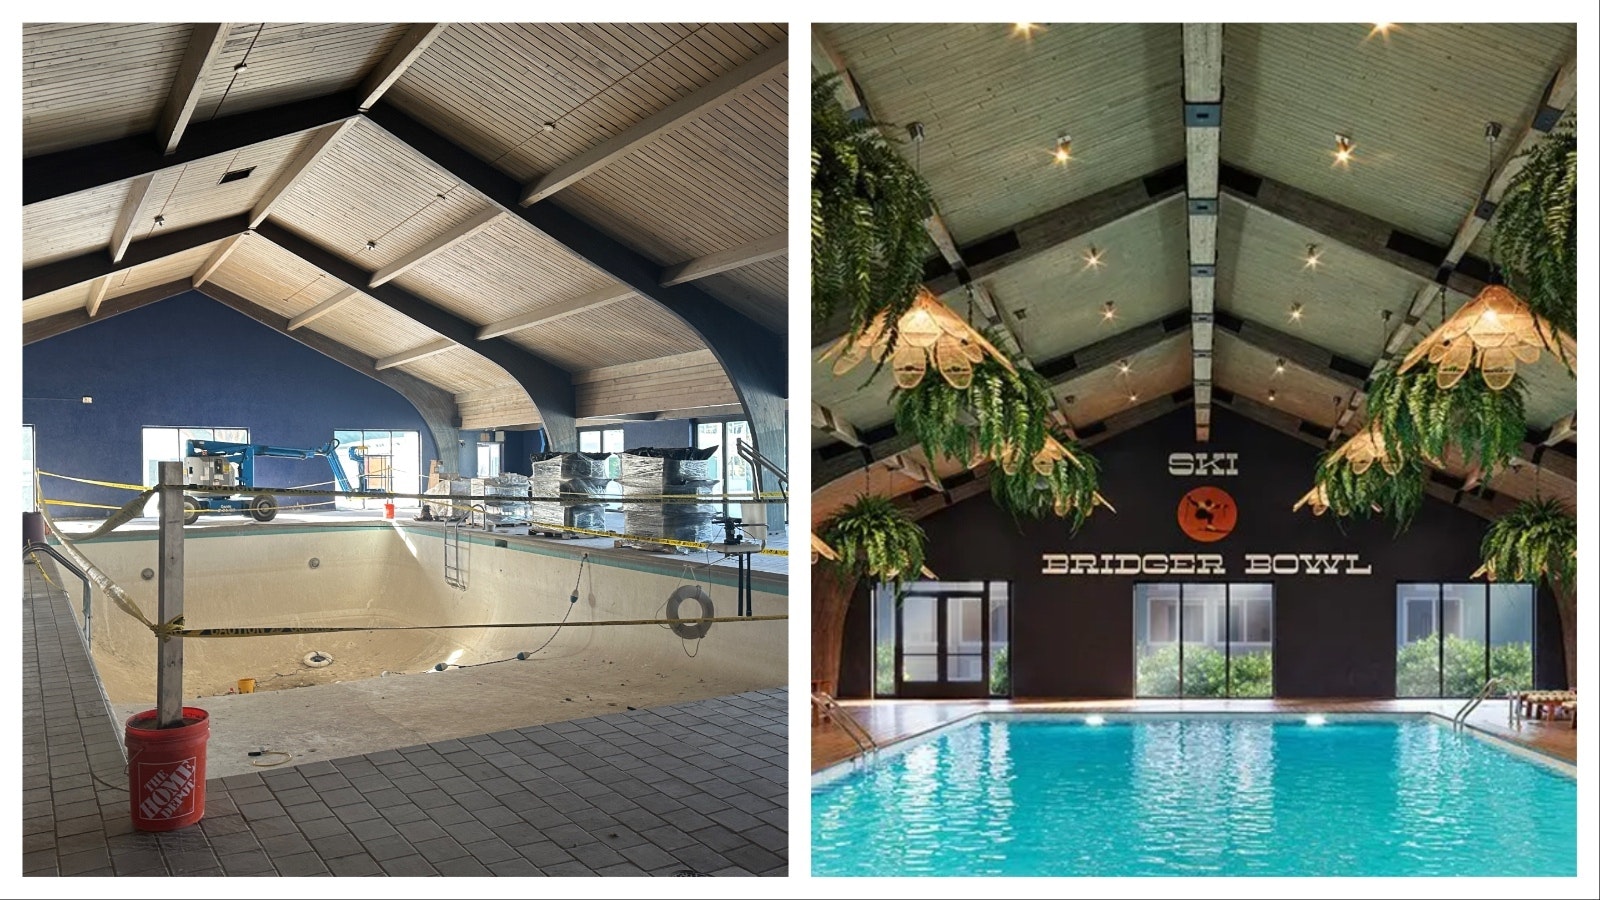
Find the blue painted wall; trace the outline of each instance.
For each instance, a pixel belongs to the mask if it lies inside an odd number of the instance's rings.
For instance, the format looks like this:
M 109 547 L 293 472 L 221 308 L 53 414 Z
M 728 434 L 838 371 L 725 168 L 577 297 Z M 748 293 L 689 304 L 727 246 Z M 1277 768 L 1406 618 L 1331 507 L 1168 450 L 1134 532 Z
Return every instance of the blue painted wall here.
M 141 428 L 148 426 L 248 427 L 253 442 L 292 447 L 317 447 L 331 439 L 334 429 L 379 428 L 420 432 L 424 472 L 439 452 L 419 413 L 398 392 L 193 291 L 23 348 L 23 423 L 36 426 L 39 469 L 69 475 L 136 484 L 143 482 Z M 283 487 L 330 478 L 326 461 L 269 459 L 257 461 L 256 483 Z M 130 498 L 128 492 L 45 478 L 44 496 L 119 505 Z M 106 511 L 56 507 L 51 514 L 63 517 L 103 516 Z M 94 398 L 92 406 L 80 403 L 85 394 Z

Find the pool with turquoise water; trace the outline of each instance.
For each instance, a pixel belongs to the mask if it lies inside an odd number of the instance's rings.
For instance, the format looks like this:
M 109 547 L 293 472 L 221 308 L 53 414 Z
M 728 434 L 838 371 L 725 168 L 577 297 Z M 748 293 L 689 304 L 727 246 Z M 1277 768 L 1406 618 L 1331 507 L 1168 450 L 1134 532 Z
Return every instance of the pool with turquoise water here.
M 1331 715 L 1315 726 L 1302 717 L 1234 716 L 1106 716 L 1102 724 L 1088 724 L 1085 717 L 1025 715 L 989 715 L 944 729 L 847 772 L 819 772 L 813 785 L 812 870 L 815 875 L 924 876 L 1355 876 L 1570 876 L 1576 874 L 1577 782 L 1564 768 L 1529 759 L 1428 716 L 1352 720 Z

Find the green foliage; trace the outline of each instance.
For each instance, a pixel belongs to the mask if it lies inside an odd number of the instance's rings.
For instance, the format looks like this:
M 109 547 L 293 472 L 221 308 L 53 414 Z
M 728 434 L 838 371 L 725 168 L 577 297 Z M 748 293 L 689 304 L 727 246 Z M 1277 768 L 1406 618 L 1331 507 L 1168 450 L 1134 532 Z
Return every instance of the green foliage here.
M 1538 314 L 1567 335 L 1577 335 L 1577 142 L 1574 117 L 1569 117 L 1525 153 L 1526 164 L 1511 181 L 1497 207 L 1494 221 L 1493 254 L 1505 273 L 1508 286 Z
M 1229 692 L 1229 661 L 1224 651 L 1204 644 L 1186 643 L 1182 649 L 1182 681 L 1180 694 L 1179 649 L 1176 644 L 1167 645 L 1139 658 L 1137 668 L 1137 695 L 1155 697 L 1256 697 L 1269 698 L 1273 695 L 1272 680 L 1272 655 L 1270 651 L 1235 652 L 1231 661 L 1232 692 Z
M 1323 489 L 1330 510 L 1338 517 L 1368 518 L 1375 514 L 1385 516 L 1396 525 L 1397 532 L 1405 530 L 1421 507 L 1425 494 L 1427 475 L 1420 461 L 1414 457 L 1404 459 L 1392 474 L 1375 461 L 1366 472 L 1356 474 L 1348 458 L 1336 457 L 1334 450 L 1323 453 L 1316 468 L 1315 483 Z
M 922 279 L 924 261 L 934 250 L 923 223 L 932 202 L 926 183 L 883 137 L 876 122 L 850 119 L 835 98 L 836 75 L 812 81 L 811 214 L 813 317 L 822 322 L 841 309 L 848 311 L 850 334 L 859 334 L 880 312 L 888 311 L 891 328 L 913 300 Z
M 874 673 L 875 695 L 881 697 L 892 697 L 895 693 L 895 680 L 894 665 L 895 649 L 893 643 L 879 642 L 875 646 L 875 666 Z
M 1396 662 L 1396 697 L 1440 697 L 1439 640 L 1435 634 L 1398 647 Z M 1485 680 L 1485 647 L 1482 642 L 1454 635 L 1445 635 L 1444 646 L 1443 697 L 1467 697 L 1477 694 Z M 1499 694 L 1509 690 L 1525 690 L 1532 687 L 1533 666 L 1531 644 L 1519 642 L 1492 646 L 1489 657 L 1489 676 L 1500 680 Z
M 859 495 L 854 503 L 839 512 L 824 527 L 820 537 L 839 554 L 839 563 L 845 570 L 857 572 L 883 582 L 891 582 L 897 586 L 905 582 L 918 579 L 924 562 L 924 532 L 905 512 L 882 495 Z
M 930 452 L 964 460 L 979 456 L 998 460 L 1009 452 L 1016 461 L 1016 473 L 1007 475 L 997 461 L 990 474 L 991 493 L 997 503 L 1018 518 L 1042 518 L 1060 506 L 1075 533 L 1092 510 L 1099 480 L 1098 460 L 1071 440 L 1056 434 L 1057 439 L 1079 462 L 1058 461 L 1047 476 L 1040 476 L 1032 465 L 1032 458 L 1043 448 L 1050 433 L 1048 414 L 1054 403 L 1048 381 L 1031 369 L 1019 367 L 1013 372 L 996 360 L 988 357 L 973 366 L 973 381 L 967 390 L 956 389 L 932 370 L 914 388 L 895 390 L 892 400 L 897 431 L 913 436 Z M 997 344 L 992 334 L 984 335 Z
M 1523 501 L 1509 513 L 1493 522 L 1485 536 L 1480 549 L 1485 568 L 1492 580 L 1536 583 L 1543 577 L 1559 590 L 1575 585 L 1576 575 L 1576 521 L 1557 500 L 1550 499 Z
M 1011 687 L 1009 668 L 1009 643 L 994 650 L 991 657 L 991 667 L 989 675 L 989 689 L 992 696 L 1010 697 Z
M 1502 391 L 1489 388 L 1480 370 L 1473 366 L 1452 388 L 1439 387 L 1434 366 L 1425 362 L 1402 374 L 1392 367 L 1375 379 L 1368 400 L 1369 417 L 1382 434 L 1389 450 L 1408 459 L 1443 460 L 1449 447 L 1458 449 L 1467 465 L 1478 468 L 1486 475 L 1501 470 L 1518 452 L 1526 431 L 1525 386 L 1519 374 Z

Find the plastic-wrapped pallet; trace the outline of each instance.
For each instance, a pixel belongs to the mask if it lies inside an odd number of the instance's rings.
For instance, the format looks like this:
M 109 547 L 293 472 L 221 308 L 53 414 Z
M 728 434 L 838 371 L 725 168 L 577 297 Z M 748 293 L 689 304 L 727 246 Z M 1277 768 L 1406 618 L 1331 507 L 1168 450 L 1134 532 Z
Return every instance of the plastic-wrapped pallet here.
M 425 492 L 431 497 L 436 496 L 442 499 L 436 501 L 430 500 L 425 502 L 435 517 L 442 519 L 465 517 L 469 501 L 454 499 L 468 497 L 471 493 L 472 484 L 470 479 L 452 476 L 440 480 Z
M 624 496 L 697 495 L 709 494 L 715 483 L 710 457 L 715 453 L 715 448 L 637 448 L 622 455 L 622 491 Z M 662 501 L 658 502 L 631 502 L 624 505 L 624 529 L 627 534 L 646 538 L 660 538 L 679 541 L 715 541 L 721 536 L 721 529 L 710 521 L 721 512 L 717 504 Z
M 532 497 L 539 498 L 530 504 L 530 519 L 535 530 L 553 530 L 554 524 L 590 530 L 606 530 L 603 504 L 572 495 L 605 493 L 610 453 L 575 453 L 545 453 L 532 455 Z
M 473 495 L 486 497 L 480 502 L 484 505 L 487 522 L 491 525 L 525 524 L 530 521 L 529 478 L 520 474 L 508 473 L 491 478 L 475 478 L 472 482 Z

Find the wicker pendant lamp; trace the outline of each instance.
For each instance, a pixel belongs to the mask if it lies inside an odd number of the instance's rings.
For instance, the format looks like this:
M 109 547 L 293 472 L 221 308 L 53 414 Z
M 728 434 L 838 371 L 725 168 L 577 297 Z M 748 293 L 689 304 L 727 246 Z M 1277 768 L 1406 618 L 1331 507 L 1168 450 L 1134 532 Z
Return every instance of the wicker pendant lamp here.
M 895 340 L 890 362 L 896 386 L 908 390 L 920 383 L 931 365 L 954 389 L 963 390 L 972 384 L 974 364 L 983 361 L 985 354 L 997 360 L 1010 371 L 1015 371 L 1010 361 L 977 331 L 924 288 L 890 331 L 886 313 L 881 313 L 859 336 L 842 338 L 823 354 L 823 360 L 838 355 L 832 373 L 837 376 L 849 372 L 869 357 L 879 363 L 891 352 L 890 341 Z
M 1476 297 L 1458 310 L 1437 329 L 1425 338 L 1406 356 L 1399 369 L 1402 374 L 1425 360 L 1436 366 L 1436 378 L 1440 388 L 1451 388 L 1474 366 L 1481 369 L 1486 384 L 1493 390 L 1503 390 L 1514 378 L 1518 364 L 1533 364 L 1544 350 L 1555 350 L 1573 366 L 1576 359 L 1576 342 L 1531 311 L 1525 303 L 1504 286 L 1493 285 L 1483 289 Z

